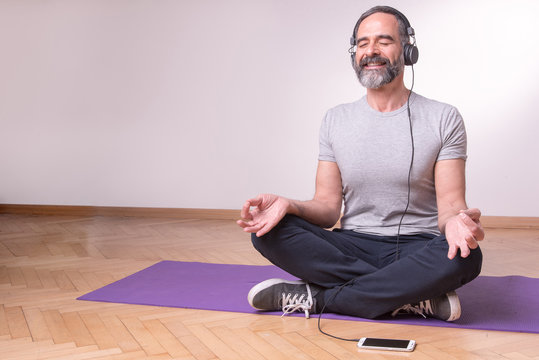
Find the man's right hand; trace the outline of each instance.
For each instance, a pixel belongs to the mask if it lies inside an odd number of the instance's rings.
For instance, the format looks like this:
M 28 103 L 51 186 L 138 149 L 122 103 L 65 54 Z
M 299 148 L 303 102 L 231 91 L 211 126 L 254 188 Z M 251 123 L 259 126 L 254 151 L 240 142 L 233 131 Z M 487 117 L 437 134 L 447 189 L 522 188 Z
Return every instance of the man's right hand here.
M 256 233 L 256 236 L 260 237 L 267 233 L 279 223 L 286 214 L 292 214 L 304 219 L 311 223 L 325 228 L 331 227 L 339 220 L 342 203 L 342 184 L 340 172 L 338 166 L 335 162 L 325 161 L 319 161 L 318 166 L 316 180 L 316 191 L 313 199 L 306 201 L 293 200 L 271 194 L 262 194 L 252 199 L 246 201 L 241 211 L 241 215 L 242 219 L 237 221 L 238 225 L 243 228 L 245 232 Z
M 291 204 L 291 200 L 272 194 L 261 194 L 254 198 L 246 201 L 242 208 L 241 213 L 242 219 L 237 221 L 238 225 L 243 228 L 245 232 L 256 233 L 256 237 L 261 237 L 272 229 L 287 213 Z

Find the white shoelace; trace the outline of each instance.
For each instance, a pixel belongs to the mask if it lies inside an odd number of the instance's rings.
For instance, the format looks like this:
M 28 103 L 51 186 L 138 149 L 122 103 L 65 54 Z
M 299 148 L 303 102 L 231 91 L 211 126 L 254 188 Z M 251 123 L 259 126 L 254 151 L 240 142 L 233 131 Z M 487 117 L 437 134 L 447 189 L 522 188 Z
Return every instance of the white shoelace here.
M 426 314 L 433 314 L 433 311 L 430 300 L 425 300 L 427 301 L 422 301 L 417 305 L 412 305 L 408 304 L 401 307 L 393 311 L 391 315 L 395 316 L 400 312 L 405 312 L 423 316 L 425 319 L 426 317 L 425 313 Z
M 300 295 L 295 293 L 293 297 L 291 293 L 282 293 L 282 306 L 283 316 L 296 311 L 304 311 L 305 315 L 308 320 L 309 316 L 309 310 L 312 308 L 313 302 L 312 296 L 310 288 L 308 284 L 306 284 L 307 290 L 307 296 L 304 294 Z

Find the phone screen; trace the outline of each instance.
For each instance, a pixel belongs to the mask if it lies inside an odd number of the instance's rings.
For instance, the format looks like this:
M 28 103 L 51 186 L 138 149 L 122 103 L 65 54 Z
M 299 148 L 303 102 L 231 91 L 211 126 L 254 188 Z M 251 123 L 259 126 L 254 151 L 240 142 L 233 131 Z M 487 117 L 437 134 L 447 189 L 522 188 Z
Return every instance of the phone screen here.
M 366 338 L 362 345 L 363 346 L 381 347 L 398 348 L 406 349 L 407 348 L 409 344 L 409 340 L 384 339 L 372 338 Z

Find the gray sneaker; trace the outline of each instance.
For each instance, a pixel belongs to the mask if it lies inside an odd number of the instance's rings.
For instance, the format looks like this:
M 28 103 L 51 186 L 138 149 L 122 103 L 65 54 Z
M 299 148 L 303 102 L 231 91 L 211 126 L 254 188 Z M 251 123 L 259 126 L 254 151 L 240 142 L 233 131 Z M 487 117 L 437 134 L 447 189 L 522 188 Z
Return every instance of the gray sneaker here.
M 306 318 L 309 318 L 309 311 L 315 312 L 316 300 L 312 298 L 318 291 L 314 290 L 314 294 L 311 290 L 311 286 L 303 281 L 291 281 L 275 278 L 266 280 L 254 286 L 248 293 L 248 300 L 250 305 L 254 308 L 259 310 L 270 311 L 282 310 L 284 315 L 297 311 L 304 311 Z
M 411 313 L 420 315 L 426 318 L 427 316 L 446 321 L 454 321 L 460 318 L 461 314 L 461 308 L 459 299 L 457 295 L 453 290 L 451 292 L 429 300 L 421 301 L 417 304 L 408 304 L 396 310 L 391 315 L 394 316 L 400 313 Z

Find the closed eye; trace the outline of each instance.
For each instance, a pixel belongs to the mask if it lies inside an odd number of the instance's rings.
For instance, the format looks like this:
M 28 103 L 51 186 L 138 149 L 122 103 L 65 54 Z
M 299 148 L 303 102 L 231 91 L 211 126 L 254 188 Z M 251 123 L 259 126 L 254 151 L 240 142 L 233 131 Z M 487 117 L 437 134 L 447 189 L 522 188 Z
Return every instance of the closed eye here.
M 375 37 L 375 39 L 373 39 L 378 46 L 389 46 L 395 43 L 395 41 L 393 37 L 389 35 L 384 34 L 380 34 Z M 358 39 L 357 43 L 357 47 L 361 49 L 362 48 L 364 48 L 368 46 L 370 41 L 367 37 L 363 37 Z

